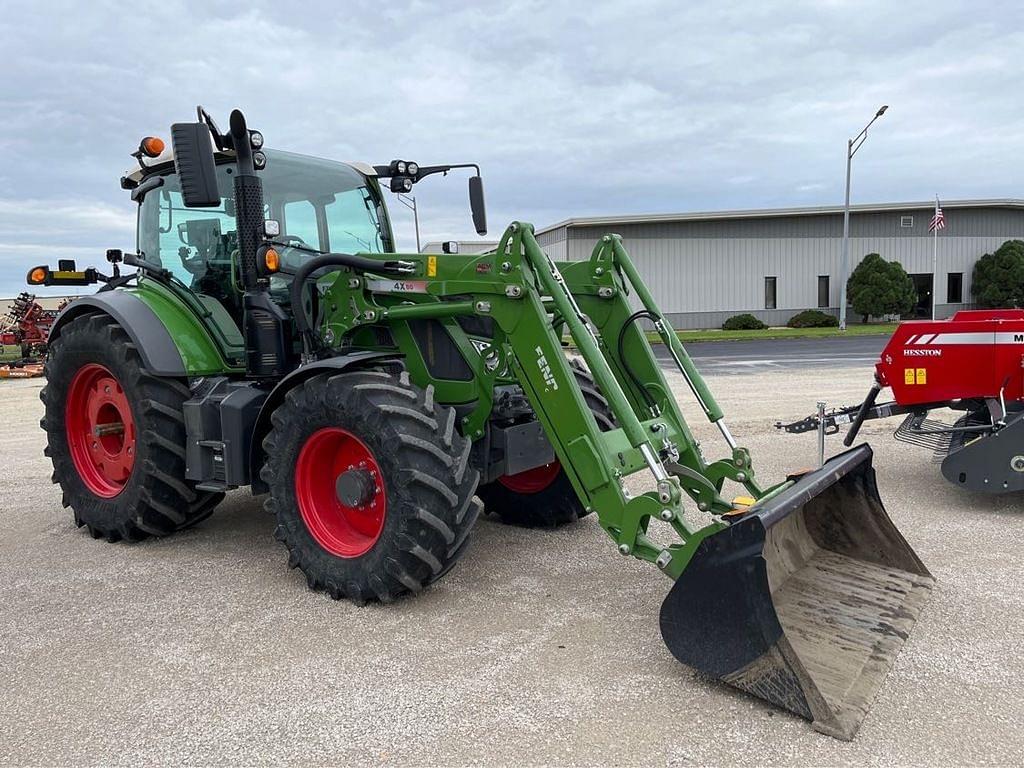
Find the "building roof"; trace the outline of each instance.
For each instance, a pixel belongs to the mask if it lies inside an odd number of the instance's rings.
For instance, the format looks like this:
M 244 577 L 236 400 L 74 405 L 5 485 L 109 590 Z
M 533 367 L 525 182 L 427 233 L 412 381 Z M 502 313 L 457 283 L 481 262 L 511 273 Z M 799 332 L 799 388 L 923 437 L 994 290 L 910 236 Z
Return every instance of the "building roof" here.
M 568 227 L 677 222 L 714 220 L 775 218 L 843 214 L 843 205 L 798 207 L 766 209 L 747 209 L 706 212 L 645 214 L 629 214 L 614 216 L 575 217 L 538 229 L 537 234 Z M 997 208 L 1014 208 L 1024 210 L 1024 199 L 1001 199 L 951 200 L 941 201 L 942 209 Z M 874 213 L 890 211 L 934 210 L 935 200 L 914 202 L 902 202 L 850 205 L 851 213 Z

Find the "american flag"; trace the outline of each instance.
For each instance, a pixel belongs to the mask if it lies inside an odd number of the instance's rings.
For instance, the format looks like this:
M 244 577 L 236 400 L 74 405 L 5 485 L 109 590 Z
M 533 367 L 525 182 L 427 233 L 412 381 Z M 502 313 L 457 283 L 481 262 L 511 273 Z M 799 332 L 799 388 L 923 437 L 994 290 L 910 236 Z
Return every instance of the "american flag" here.
M 929 232 L 934 232 L 945 228 L 945 221 L 944 214 L 941 208 L 938 198 L 936 198 L 936 204 L 935 213 L 930 222 L 929 227 Z

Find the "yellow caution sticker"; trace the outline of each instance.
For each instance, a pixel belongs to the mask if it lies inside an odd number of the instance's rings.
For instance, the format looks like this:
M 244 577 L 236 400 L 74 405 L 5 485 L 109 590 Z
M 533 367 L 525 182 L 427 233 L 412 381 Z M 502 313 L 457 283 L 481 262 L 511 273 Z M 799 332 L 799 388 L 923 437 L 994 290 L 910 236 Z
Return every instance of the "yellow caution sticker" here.
M 427 265 L 427 277 L 435 277 L 437 273 L 437 256 L 428 256 Z
M 916 384 L 923 385 L 927 383 L 926 370 L 925 368 L 917 368 L 916 371 Z
M 905 385 L 913 385 L 915 382 L 915 370 L 912 368 L 905 368 Z

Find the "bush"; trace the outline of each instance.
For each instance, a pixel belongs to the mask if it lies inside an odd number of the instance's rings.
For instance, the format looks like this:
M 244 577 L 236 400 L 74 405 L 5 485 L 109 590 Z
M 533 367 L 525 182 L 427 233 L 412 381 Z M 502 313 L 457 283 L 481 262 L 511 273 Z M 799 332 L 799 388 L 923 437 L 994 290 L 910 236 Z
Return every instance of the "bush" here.
M 918 296 L 912 280 L 899 263 L 895 261 L 887 262 L 877 253 L 870 253 L 859 263 L 850 276 L 847 285 L 849 298 L 855 312 L 861 315 L 865 324 L 870 316 L 901 315 L 909 313 L 917 304 Z
M 972 294 L 979 305 L 984 308 L 1008 308 L 1024 306 L 1024 240 L 1007 240 L 993 253 L 983 255 L 975 264 L 972 276 Z
M 724 322 L 721 329 L 727 331 L 742 330 L 765 330 L 768 326 L 753 315 L 748 313 L 732 316 Z
M 807 309 L 795 315 L 787 322 L 787 326 L 793 328 L 837 327 L 839 323 L 838 319 L 833 315 L 814 309 Z

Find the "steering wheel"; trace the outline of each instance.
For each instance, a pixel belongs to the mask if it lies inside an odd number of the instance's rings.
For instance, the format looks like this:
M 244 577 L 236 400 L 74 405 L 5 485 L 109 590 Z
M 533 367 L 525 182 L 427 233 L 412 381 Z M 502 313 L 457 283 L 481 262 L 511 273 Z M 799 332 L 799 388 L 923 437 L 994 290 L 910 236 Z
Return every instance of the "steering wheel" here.
M 207 267 L 206 261 L 198 251 L 194 254 L 190 255 L 191 249 L 187 246 L 183 246 L 179 248 L 179 257 L 183 267 L 191 274 L 195 276 L 201 276 L 206 273 Z

